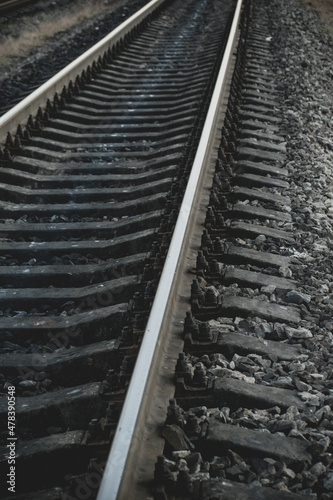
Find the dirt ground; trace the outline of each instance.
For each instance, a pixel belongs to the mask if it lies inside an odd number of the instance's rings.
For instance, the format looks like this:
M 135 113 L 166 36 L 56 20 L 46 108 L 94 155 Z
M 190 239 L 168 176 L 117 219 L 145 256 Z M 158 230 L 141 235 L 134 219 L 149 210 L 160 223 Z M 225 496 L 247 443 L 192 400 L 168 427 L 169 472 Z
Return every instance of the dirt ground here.
M 333 0 L 299 0 L 300 2 L 313 8 L 319 11 L 322 20 L 333 36 Z

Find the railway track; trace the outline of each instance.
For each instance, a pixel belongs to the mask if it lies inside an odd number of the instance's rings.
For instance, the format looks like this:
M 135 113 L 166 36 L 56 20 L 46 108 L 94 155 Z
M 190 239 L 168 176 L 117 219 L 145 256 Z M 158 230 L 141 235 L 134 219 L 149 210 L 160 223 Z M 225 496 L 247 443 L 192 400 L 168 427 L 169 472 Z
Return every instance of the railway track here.
M 41 98 L 34 94 L 2 119 L 1 131 L 6 140 L 2 163 L 3 196 L 1 201 L 2 265 L 2 335 L 4 388 L 15 384 L 17 401 L 18 468 L 24 467 L 27 481 L 17 481 L 16 494 L 43 498 L 44 493 L 35 491 L 56 488 L 50 495 L 61 496 L 72 491 L 70 475 L 86 474 L 91 459 L 106 456 L 143 333 L 146 320 L 186 182 L 223 51 L 233 7 L 219 1 L 213 6 L 191 2 L 184 7 L 179 3 L 163 4 L 161 13 L 144 14 L 126 25 L 127 35 L 118 30 L 102 53 L 102 57 L 95 62 L 97 50 L 93 49 L 89 60 L 76 62 L 63 90 L 64 80 L 56 77 L 40 91 L 44 100 L 51 99 L 15 136 L 12 132 L 39 108 Z M 3 434 L 2 473 L 7 467 L 6 439 Z M 4 403 L 1 410 L 4 425 L 7 411 Z M 102 416 L 104 423 L 100 429 L 98 422 Z M 99 444 L 94 443 L 96 429 Z M 3 484 L 3 496 L 9 485 Z
M 0 1 L 0 15 L 11 13 L 15 12 L 23 8 L 29 9 L 29 8 L 37 2 L 37 0 L 2 0 L 4 1 Z
M 136 0 L 129 5 L 125 2 L 113 2 L 104 6 L 98 5 L 103 11 L 97 10 L 92 19 L 87 19 L 70 29 L 59 31 L 45 42 L 42 47 L 33 49 L 25 59 L 19 57 L 16 68 L 11 67 L 8 72 L 4 70 L 1 81 L 0 115 L 4 114 L 50 79 L 56 74 L 107 35 L 126 19 L 143 7 L 147 3 L 142 0 Z M 77 2 L 61 0 L 54 2 L 50 0 L 45 0 L 35 4 L 24 11 L 15 12 L 1 16 L 0 19 L 2 42 L 11 45 L 9 41 L 11 36 L 19 36 L 27 30 L 41 27 L 46 17 L 55 16 L 56 21 L 72 16 L 75 9 L 80 11 Z M 85 3 L 81 1 L 80 6 L 84 7 Z
M 331 499 L 331 368 L 315 339 L 320 320 L 299 270 L 304 269 L 301 241 L 295 233 L 292 214 L 294 184 L 286 166 L 287 155 L 277 84 L 272 70 L 271 39 L 266 7 L 261 0 L 246 2 L 242 9 L 239 1 L 228 42 L 227 37 L 236 6 L 223 1 L 182 4 L 176 0 L 161 6 L 131 32 L 137 21 L 128 24 L 126 37 L 120 33 L 106 41 L 108 49 L 94 65 L 95 50 L 89 56 L 90 68 L 74 81 L 73 74 L 82 70 L 83 61 L 74 64 L 60 96 L 63 80 L 56 78 L 42 90 L 44 102 L 56 91 L 60 94 L 14 135 L 18 121 L 13 112 L 3 117 L 2 138 L 10 131 L 1 160 L 1 321 L 3 394 L 16 392 L 17 441 L 15 445 L 17 473 L 24 468 L 30 480 L 17 479 L 16 498 L 95 498 L 99 500 L 140 498 L 169 499 Z M 30 97 L 19 109 L 25 119 L 41 105 Z M 8 471 L 7 431 L 3 433 L 1 473 Z M 7 397 L 0 402 L 0 415 L 6 427 Z M 238 38 L 237 57 L 229 59 Z M 231 92 L 227 103 L 225 89 Z

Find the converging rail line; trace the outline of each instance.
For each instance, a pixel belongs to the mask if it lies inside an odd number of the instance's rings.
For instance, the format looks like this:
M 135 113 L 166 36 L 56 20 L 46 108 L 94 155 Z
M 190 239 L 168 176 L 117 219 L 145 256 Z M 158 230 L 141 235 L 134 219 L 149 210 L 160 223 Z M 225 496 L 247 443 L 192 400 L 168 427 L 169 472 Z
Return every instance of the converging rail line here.
M 38 0 L 3 0 L 5 1 L 0 1 L 0 14 L 14 11 L 22 7 L 27 6 L 34 4 Z
M 52 496 L 70 494 L 77 487 L 76 476 L 87 473 L 89 462 L 106 456 L 143 333 L 193 160 L 230 27 L 234 5 L 224 1 L 182 4 L 155 0 L 1 118 L 2 164 L 1 234 L 2 272 L 1 306 L 3 313 L 1 328 L 6 356 L 2 358 L 1 371 L 10 384 L 15 383 L 17 399 L 18 463 L 24 467 L 29 481 L 17 485 L 16 494 L 37 496 L 52 486 Z M 8 467 L 4 448 L 2 471 Z M 5 406 L 0 410 L 5 419 Z
M 147 499 L 162 500 L 330 500 L 332 492 L 332 366 L 315 338 L 322 317 L 312 304 L 302 270 L 306 264 L 301 241 L 294 229 L 292 199 L 297 179 L 290 179 L 284 128 L 272 58 L 272 40 L 265 1 L 240 1 L 155 0 L 0 119 L 1 158 L 0 197 L 0 272 L 1 348 L 0 369 L 5 397 L 0 399 L 0 418 L 6 430 L 9 400 L 17 418 L 1 436 L 0 469 L 5 478 L 8 471 L 16 493 L 2 485 L 1 497 L 33 500 L 85 498 L 103 500 Z M 8 437 L 14 450 L 14 469 L 8 470 Z M 17 476 L 24 470 L 26 481 Z

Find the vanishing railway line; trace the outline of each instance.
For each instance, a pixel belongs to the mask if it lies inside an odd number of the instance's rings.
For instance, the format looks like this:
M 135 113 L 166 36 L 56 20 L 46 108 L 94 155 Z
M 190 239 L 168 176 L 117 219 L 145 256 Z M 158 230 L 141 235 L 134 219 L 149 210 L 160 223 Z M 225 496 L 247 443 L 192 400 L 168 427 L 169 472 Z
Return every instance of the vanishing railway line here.
M 154 2 L 119 29 L 43 87 L 0 119 L 0 134 L 3 140 L 0 186 L 1 372 L 4 396 L 0 401 L 0 418 L 6 430 L 7 406 L 6 390 L 16 387 L 16 497 L 28 499 L 115 498 L 196 499 L 328 499 L 331 493 L 328 478 L 331 472 L 330 367 L 326 367 L 308 325 L 317 319 L 296 272 L 302 264 L 291 213 L 292 186 L 285 163 L 286 153 L 277 87 L 271 67 L 270 36 L 265 7 L 260 2 L 188 1 Z M 0 470 L 4 477 L 8 471 L 7 431 L 2 432 Z M 3 484 L 1 493 L 4 498 L 9 485 Z M 25 470 L 24 482 L 17 476 Z

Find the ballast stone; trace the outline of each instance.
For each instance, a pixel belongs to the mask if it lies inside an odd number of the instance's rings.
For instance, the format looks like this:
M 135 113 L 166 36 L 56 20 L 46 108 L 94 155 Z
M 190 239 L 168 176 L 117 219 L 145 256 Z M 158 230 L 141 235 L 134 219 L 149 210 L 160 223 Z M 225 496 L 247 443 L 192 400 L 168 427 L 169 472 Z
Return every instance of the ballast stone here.
M 308 305 L 311 301 L 311 295 L 300 292 L 296 290 L 290 290 L 286 295 L 286 301 L 291 303 L 300 304 L 304 303 Z

